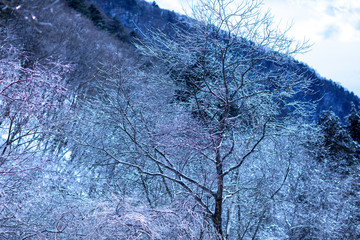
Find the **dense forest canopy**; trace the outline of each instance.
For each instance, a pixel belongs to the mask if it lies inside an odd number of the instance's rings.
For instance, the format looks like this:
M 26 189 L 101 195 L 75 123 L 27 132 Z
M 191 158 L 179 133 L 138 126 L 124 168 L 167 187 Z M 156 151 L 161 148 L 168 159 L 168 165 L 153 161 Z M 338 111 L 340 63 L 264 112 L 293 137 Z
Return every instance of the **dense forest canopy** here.
M 292 58 L 308 48 L 307 43 L 294 41 L 276 26 L 270 14 L 262 11 L 261 1 L 201 0 L 193 8 L 193 15 L 187 17 L 159 8 L 155 1 L 150 3 L 139 0 L 104 1 L 66 0 L 1 0 L 0 9 L 0 239 L 283 239 L 360 239 L 360 208 L 359 194 L 360 122 L 359 99 L 339 86 L 318 76 L 315 71 Z

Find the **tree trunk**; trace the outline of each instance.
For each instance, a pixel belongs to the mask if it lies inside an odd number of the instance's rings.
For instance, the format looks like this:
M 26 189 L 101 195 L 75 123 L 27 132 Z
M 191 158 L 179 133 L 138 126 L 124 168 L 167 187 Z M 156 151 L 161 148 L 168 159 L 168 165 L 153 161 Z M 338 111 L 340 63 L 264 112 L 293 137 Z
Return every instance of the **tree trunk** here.
M 222 222 L 222 197 L 217 196 L 217 197 L 215 200 L 215 214 L 214 212 L 212 219 L 214 224 L 215 230 L 216 228 L 217 234 L 218 234 L 217 239 L 221 240 L 223 239 Z
M 223 166 L 221 156 L 219 149 L 218 147 L 216 150 L 216 164 L 217 178 L 218 176 L 217 183 L 217 191 L 215 199 L 215 210 L 212 218 L 213 220 L 214 226 L 218 234 L 217 238 L 221 240 L 223 239 L 222 222 L 222 218 L 223 190 L 224 186 L 223 181 L 223 175 L 222 177 L 223 171 Z M 222 140 L 218 141 L 221 142 L 221 141 Z

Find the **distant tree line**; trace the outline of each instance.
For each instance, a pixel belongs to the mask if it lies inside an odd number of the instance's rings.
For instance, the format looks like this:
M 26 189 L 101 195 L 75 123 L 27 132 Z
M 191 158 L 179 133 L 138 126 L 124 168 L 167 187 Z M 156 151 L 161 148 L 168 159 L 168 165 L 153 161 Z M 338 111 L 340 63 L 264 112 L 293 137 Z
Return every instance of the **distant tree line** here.
M 95 26 L 102 30 L 104 30 L 115 36 L 119 39 L 123 41 L 129 41 L 130 37 L 129 33 L 126 29 L 117 19 L 107 15 L 103 13 L 93 4 L 91 4 L 84 0 L 66 0 L 69 6 L 75 10 L 91 20 Z

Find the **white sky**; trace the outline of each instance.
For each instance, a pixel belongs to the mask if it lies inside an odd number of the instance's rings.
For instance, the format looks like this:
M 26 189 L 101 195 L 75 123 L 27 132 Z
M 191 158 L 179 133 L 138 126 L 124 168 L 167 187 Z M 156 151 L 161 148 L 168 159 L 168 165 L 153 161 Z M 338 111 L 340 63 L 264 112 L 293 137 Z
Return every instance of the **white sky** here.
M 339 83 L 349 90 L 360 96 L 360 0 L 264 0 L 264 9 L 270 9 L 277 22 L 290 23 L 294 23 L 289 35 L 299 40 L 309 39 L 313 46 L 310 52 L 297 56 L 297 59 L 306 63 L 317 71 L 322 76 Z M 162 8 L 172 10 L 176 12 L 183 13 L 183 9 L 187 7 L 193 0 L 156 0 L 156 3 Z

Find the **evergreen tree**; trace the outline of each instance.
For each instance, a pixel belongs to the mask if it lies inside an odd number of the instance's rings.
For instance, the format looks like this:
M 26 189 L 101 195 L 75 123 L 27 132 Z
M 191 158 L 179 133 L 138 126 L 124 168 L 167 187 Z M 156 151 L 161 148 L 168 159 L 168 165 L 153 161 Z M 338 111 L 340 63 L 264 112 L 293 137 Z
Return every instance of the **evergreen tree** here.
M 67 0 L 68 3 L 70 7 L 74 9 L 84 15 L 88 17 L 90 16 L 90 13 L 85 2 L 85 0 Z
M 324 139 L 324 145 L 332 149 L 333 150 L 340 150 L 337 148 L 339 148 L 344 144 L 341 144 L 348 136 L 345 131 L 342 125 L 338 116 L 333 112 L 332 107 L 328 110 L 323 112 L 319 119 L 319 124 L 321 127 L 323 133 Z
M 360 143 L 360 111 L 357 110 L 354 103 L 352 103 L 351 112 L 346 118 L 346 120 L 348 123 L 349 124 L 347 128 L 352 138 L 359 143 Z
M 152 6 L 155 7 L 159 8 L 159 7 L 155 1 L 153 1 Z
M 102 16 L 100 11 L 92 4 L 91 4 L 89 8 L 88 8 L 90 16 L 90 18 L 94 24 L 95 25 L 101 29 L 104 29 L 105 27 L 105 22 Z
M 321 131 L 323 135 L 323 139 L 322 146 L 325 147 L 321 150 L 322 152 L 322 158 L 328 159 L 331 165 L 336 168 L 351 165 L 355 162 L 357 158 L 356 153 L 356 145 L 346 128 L 341 124 L 339 117 L 332 111 L 332 107 L 327 111 L 323 112 L 319 119 L 319 123 Z

